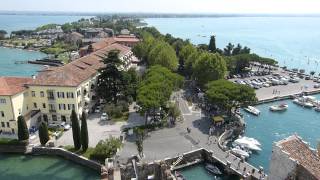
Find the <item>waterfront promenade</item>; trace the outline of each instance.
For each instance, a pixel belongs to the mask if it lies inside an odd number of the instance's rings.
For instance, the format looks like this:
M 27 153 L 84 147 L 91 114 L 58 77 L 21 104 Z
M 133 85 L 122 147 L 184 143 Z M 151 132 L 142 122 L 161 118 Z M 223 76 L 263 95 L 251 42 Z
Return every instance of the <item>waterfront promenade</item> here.
M 212 139 L 211 143 L 208 143 L 208 138 L 209 128 L 213 123 L 199 111 L 193 111 L 189 109 L 187 103 L 183 98 L 179 98 L 179 103 L 184 119 L 182 122 L 178 122 L 176 126 L 171 128 L 166 128 L 148 133 L 147 137 L 144 141 L 144 162 L 150 162 L 173 157 L 177 157 L 181 154 L 194 150 L 203 148 L 213 152 L 214 158 L 225 165 L 229 162 L 231 163 L 231 169 L 238 173 L 240 175 L 250 173 L 255 169 L 253 176 L 259 179 L 258 169 L 255 168 L 247 163 L 240 163 L 240 167 L 237 166 L 240 159 L 231 154 L 220 149 L 218 145 L 218 137 L 214 136 Z M 129 136 L 124 143 L 124 147 L 119 154 L 119 162 L 126 163 L 127 159 L 138 153 L 134 140 L 134 138 Z M 190 133 L 187 132 L 187 128 L 191 129 Z M 244 167 L 247 171 L 243 172 Z

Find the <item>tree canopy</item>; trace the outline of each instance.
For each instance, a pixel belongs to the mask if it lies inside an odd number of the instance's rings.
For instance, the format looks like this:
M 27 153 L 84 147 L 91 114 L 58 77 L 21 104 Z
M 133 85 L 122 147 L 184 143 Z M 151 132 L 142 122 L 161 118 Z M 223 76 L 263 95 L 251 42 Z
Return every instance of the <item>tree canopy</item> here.
M 81 141 L 80 128 L 77 114 L 76 114 L 75 110 L 72 110 L 71 116 L 70 119 L 71 119 L 72 131 L 74 144 L 74 148 L 77 150 L 81 148 Z
M 216 53 L 215 54 L 211 53 L 203 52 L 196 61 L 193 70 L 193 75 L 194 77 L 197 81 L 200 86 L 203 87 L 210 81 L 216 80 L 224 78 L 226 74 L 227 69 L 225 59 L 224 61 L 223 57 Z
M 210 38 L 210 40 L 208 48 L 209 51 L 214 53 L 215 51 L 216 53 L 216 44 L 215 35 L 212 35 Z
M 47 124 L 43 122 L 42 121 L 39 127 L 39 137 L 41 145 L 45 145 L 49 140 L 49 136 Z
M 18 139 L 19 141 L 28 140 L 29 138 L 29 133 L 27 125 L 25 120 L 23 116 L 19 115 L 21 116 L 18 116 L 18 123 L 17 121 L 18 127 Z
M 254 89 L 251 88 L 245 85 L 239 85 L 229 81 L 225 80 L 216 80 L 218 81 L 213 81 L 208 83 L 207 85 L 207 89 L 205 93 L 205 95 L 209 103 L 217 105 L 220 109 L 228 111 L 230 113 L 233 107 L 246 106 L 256 102 L 256 95 Z

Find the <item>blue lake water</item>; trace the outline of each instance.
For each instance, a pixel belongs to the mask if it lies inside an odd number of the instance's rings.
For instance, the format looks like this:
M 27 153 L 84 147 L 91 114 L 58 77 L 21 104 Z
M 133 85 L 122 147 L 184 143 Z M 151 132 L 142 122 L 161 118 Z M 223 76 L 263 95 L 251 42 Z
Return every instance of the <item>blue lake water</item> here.
M 91 16 L 76 16 L 48 15 L 0 15 L 0 29 L 5 30 L 9 33 L 13 31 L 25 29 L 26 30 L 31 30 L 43 25 L 48 24 L 54 23 L 57 24 L 63 24 L 69 22 L 73 22 L 78 20 L 82 18 L 88 18 Z
M 92 170 L 83 166 L 81 166 L 72 162 L 58 157 L 40 156 L 31 156 L 7 154 L 0 154 L 0 180 L 36 180 L 40 179 L 53 180 L 68 180 L 72 179 L 77 180 L 96 180 L 100 179 L 99 173 Z
M 308 71 L 312 71 L 313 70 L 320 73 L 320 49 L 316 47 L 320 47 L 320 17 L 222 17 L 220 18 L 156 18 L 144 19 L 151 26 L 155 26 L 161 33 L 169 33 L 177 37 L 185 39 L 190 39 L 194 44 L 209 43 L 210 35 L 215 34 L 216 38 L 217 47 L 222 48 L 226 46 L 229 42 L 236 44 L 237 43 L 250 47 L 254 53 L 264 56 L 275 58 L 281 65 L 285 65 L 291 68 L 302 68 Z
M 15 64 L 15 61 L 23 61 L 40 59 L 41 58 L 46 57 L 46 54 L 39 52 L 33 51 L 29 51 L 17 49 L 6 48 L 0 47 L 0 76 L 28 76 L 35 75 L 42 67 L 41 65 L 25 64 Z

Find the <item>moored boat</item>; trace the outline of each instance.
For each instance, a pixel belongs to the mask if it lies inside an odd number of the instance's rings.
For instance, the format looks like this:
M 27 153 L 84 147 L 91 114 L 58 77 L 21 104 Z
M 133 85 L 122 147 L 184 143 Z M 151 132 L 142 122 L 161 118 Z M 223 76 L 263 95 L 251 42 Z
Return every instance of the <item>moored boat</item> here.
M 273 111 L 283 111 L 287 110 L 288 106 L 287 104 L 281 104 L 279 105 L 274 105 L 269 107 L 270 110 Z
M 239 157 L 249 158 L 250 154 L 246 151 L 236 147 L 237 148 L 232 148 L 231 151 L 233 154 Z
M 314 111 L 320 112 L 320 106 L 318 106 L 314 108 L 316 110 Z
M 218 175 L 222 175 L 222 173 L 219 168 L 211 164 L 206 164 L 205 168 L 210 172 L 213 174 Z
M 250 150 L 255 151 L 259 151 L 263 150 L 258 146 L 260 145 L 258 145 L 253 142 L 249 140 L 243 139 L 238 139 L 234 141 L 234 143 L 240 146 L 242 146 Z
M 252 106 L 248 106 L 247 108 L 244 108 L 244 110 L 250 113 L 258 116 L 259 114 L 260 116 L 260 110 L 259 110 L 256 108 Z

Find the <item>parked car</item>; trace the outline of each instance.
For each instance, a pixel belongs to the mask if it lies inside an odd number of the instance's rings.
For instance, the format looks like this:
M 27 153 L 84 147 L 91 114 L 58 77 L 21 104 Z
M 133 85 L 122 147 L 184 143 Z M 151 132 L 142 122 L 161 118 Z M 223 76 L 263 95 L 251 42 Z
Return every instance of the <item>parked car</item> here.
M 316 84 L 315 83 L 314 88 L 320 88 L 320 84 Z
M 64 122 L 63 123 L 62 121 L 61 126 L 64 130 L 65 131 L 69 130 L 71 127 L 68 123 Z
M 100 116 L 100 121 L 105 121 L 109 120 L 109 117 L 107 113 L 102 113 L 101 118 Z
M 95 109 L 95 113 L 100 113 L 100 106 L 97 106 Z

